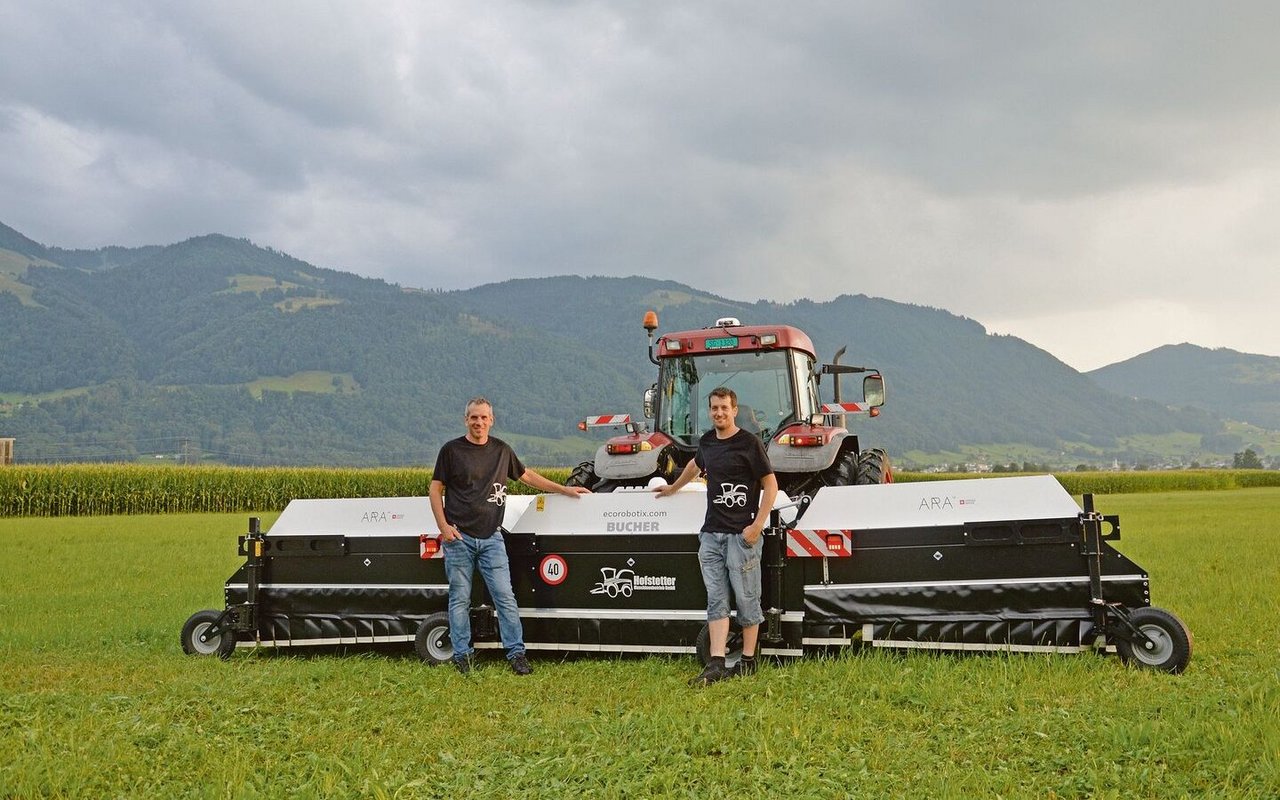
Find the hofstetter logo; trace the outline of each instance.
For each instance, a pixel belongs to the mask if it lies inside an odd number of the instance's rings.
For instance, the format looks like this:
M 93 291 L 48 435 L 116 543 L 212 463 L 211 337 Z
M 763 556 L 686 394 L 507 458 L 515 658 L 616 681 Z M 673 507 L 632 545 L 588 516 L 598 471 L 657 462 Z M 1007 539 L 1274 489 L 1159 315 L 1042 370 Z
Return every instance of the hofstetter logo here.
M 589 593 L 596 596 L 602 594 L 610 597 L 631 597 L 635 591 L 676 591 L 676 577 L 670 576 L 637 574 L 634 569 L 635 559 L 628 559 L 626 568 L 608 567 L 600 567 L 601 579 Z

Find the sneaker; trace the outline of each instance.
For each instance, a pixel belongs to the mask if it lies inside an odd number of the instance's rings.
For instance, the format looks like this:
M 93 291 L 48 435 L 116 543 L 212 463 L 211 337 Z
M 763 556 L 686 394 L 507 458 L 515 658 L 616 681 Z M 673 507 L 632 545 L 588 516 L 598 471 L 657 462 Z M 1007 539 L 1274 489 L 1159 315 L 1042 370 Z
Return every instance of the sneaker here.
M 512 657 L 509 661 L 512 671 L 518 675 L 530 675 L 533 671 L 524 653 L 520 653 Z
M 700 674 L 690 681 L 690 686 L 695 687 L 706 686 L 724 679 L 730 677 L 730 672 L 726 669 L 723 657 L 713 657 L 711 661 L 703 670 Z
M 471 672 L 472 666 L 472 657 L 468 655 L 460 658 L 458 657 L 453 658 L 453 665 L 461 675 L 467 675 Z
M 757 667 L 757 662 L 756 658 L 741 657 L 733 667 L 729 671 L 730 675 L 734 677 L 747 677 L 755 674 Z

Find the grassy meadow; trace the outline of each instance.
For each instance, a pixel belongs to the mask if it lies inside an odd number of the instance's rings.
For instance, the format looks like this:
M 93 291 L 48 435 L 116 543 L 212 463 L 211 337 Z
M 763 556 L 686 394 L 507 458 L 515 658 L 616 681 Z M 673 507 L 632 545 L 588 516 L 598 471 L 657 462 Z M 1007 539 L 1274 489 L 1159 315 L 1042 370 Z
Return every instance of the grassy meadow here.
M 500 663 L 486 662 L 469 678 L 422 664 L 406 650 L 313 655 L 237 653 L 229 662 L 182 655 L 179 628 L 196 609 L 221 607 L 223 582 L 237 566 L 236 536 L 248 529 L 245 514 L 0 518 L 0 797 L 735 797 L 1277 797 L 1280 778 L 1280 488 L 1100 495 L 1098 510 L 1122 515 L 1122 550 L 1151 572 L 1153 602 L 1180 615 L 1196 637 L 1192 664 L 1181 677 L 1124 667 L 1113 657 L 1089 655 L 943 655 L 852 650 L 763 668 L 756 676 L 692 691 L 685 683 L 698 670 L 692 658 L 534 658 L 535 675 L 517 678 Z

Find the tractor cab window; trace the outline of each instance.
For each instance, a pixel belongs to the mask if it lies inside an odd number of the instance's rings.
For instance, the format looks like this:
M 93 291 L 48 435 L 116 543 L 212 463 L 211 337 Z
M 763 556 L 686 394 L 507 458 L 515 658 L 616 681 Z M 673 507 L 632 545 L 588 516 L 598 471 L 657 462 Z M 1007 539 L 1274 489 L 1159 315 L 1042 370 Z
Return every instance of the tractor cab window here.
M 712 428 L 708 410 L 708 395 L 712 389 L 723 385 L 734 390 L 738 398 L 738 426 L 767 439 L 781 424 L 795 419 L 793 363 L 787 351 L 778 350 L 707 354 L 663 359 L 660 377 L 660 406 L 657 425 L 682 444 L 693 446 L 701 435 Z M 802 405 L 813 401 L 802 396 Z

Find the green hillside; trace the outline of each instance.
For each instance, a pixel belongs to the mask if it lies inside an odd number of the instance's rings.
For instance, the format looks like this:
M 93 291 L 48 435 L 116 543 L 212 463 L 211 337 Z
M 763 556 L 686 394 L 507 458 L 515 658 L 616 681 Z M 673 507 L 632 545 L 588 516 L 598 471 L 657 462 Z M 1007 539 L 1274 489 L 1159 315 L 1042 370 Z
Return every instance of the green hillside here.
M 165 247 L 68 251 L 44 247 L 0 225 L 0 435 L 17 437 L 22 460 L 145 457 L 208 458 L 236 463 L 397 464 L 430 462 L 442 441 L 461 432 L 460 417 L 466 398 L 483 393 L 495 402 L 499 430 L 521 442 L 521 453 L 534 464 L 567 464 L 591 453 L 591 441 L 578 437 L 574 423 L 586 414 L 641 411 L 641 393 L 655 379 L 640 321 L 647 308 L 659 311 L 662 330 L 704 327 L 720 316 L 796 325 L 810 333 L 823 360 L 847 344 L 844 363 L 876 366 L 886 374 L 891 398 L 881 418 L 852 420 L 864 442 L 921 460 L 945 453 L 1036 453 L 1059 464 L 1175 457 L 1207 459 L 1203 442 L 1223 433 L 1222 423 L 1202 409 L 1177 410 L 1112 393 L 1021 339 L 988 335 L 979 323 L 940 310 L 854 295 L 784 304 L 727 300 L 678 283 L 640 278 L 564 277 L 516 280 L 452 292 L 424 292 L 315 266 L 242 240 L 212 234 Z

